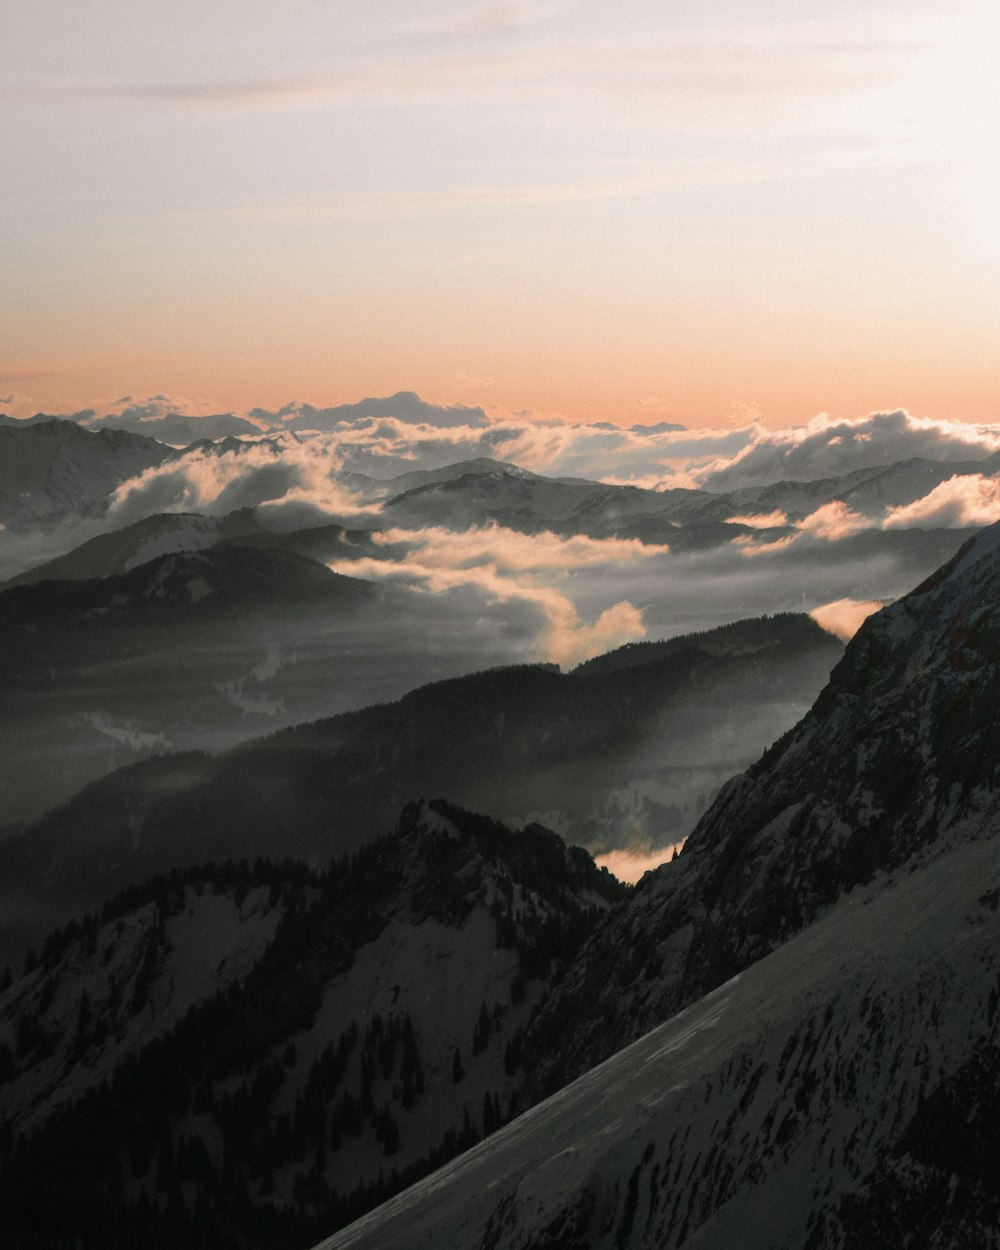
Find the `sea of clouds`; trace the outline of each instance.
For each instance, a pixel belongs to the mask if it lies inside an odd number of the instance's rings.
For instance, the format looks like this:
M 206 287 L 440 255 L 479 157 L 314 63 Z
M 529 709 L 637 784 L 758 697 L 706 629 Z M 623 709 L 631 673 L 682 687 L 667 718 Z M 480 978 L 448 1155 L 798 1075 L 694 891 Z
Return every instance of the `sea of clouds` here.
M 124 397 L 111 406 L 68 415 L 90 429 L 108 426 L 159 438 L 178 448 L 177 457 L 120 485 L 98 519 L 72 521 L 42 533 L 0 536 L 0 575 L 8 576 L 94 537 L 164 511 L 218 516 L 249 507 L 267 527 L 286 530 L 329 522 L 377 531 L 376 554 L 332 565 L 339 572 L 408 586 L 429 596 L 465 591 L 481 604 L 519 604 L 532 609 L 538 624 L 536 655 L 567 666 L 638 637 L 662 637 L 764 612 L 810 610 L 825 627 L 847 637 L 873 606 L 903 594 L 955 548 L 963 531 L 1000 519 L 1000 426 L 924 420 L 898 409 L 844 421 L 821 416 L 801 425 L 773 431 L 757 420 L 723 428 L 691 430 L 663 423 L 622 429 L 606 423 L 577 423 L 461 405 L 440 405 L 405 392 L 324 409 L 301 403 L 239 414 L 210 412 L 208 406 L 167 396 Z M 701 550 L 673 550 L 670 542 L 521 531 L 501 524 L 399 526 L 385 508 L 400 474 L 410 486 L 454 463 L 484 458 L 511 464 L 545 478 L 579 479 L 665 492 L 735 493 L 731 518 L 748 531 Z M 848 478 L 865 483 L 863 494 L 811 504 L 811 482 Z M 782 482 L 804 484 L 793 505 L 767 506 L 767 491 Z

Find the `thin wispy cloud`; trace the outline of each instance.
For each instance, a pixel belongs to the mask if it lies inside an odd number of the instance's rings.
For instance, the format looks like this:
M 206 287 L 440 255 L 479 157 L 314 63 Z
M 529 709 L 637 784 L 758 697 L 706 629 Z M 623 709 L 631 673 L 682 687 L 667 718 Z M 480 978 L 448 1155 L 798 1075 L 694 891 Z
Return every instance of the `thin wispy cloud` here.
M 902 73 L 915 48 L 903 40 L 843 38 L 794 26 L 750 30 L 745 38 L 691 32 L 642 38 L 554 39 L 499 48 L 476 46 L 431 53 L 355 57 L 346 63 L 298 73 L 212 81 L 109 82 L 80 80 L 7 85 L 0 92 L 8 101 L 87 101 L 224 114 L 262 112 L 353 103 L 400 105 L 412 100 L 511 101 L 595 94 L 694 109 L 688 121 L 696 121 L 699 103 L 707 99 L 738 104 L 750 98 L 764 103 L 849 92 L 892 81 Z M 441 33 L 486 33 L 523 28 L 531 16 L 523 5 L 499 4 L 453 19 L 438 28 Z
M 515 0 L 497 0 L 484 6 L 473 8 L 451 17 L 441 19 L 426 28 L 436 33 L 471 35 L 490 34 L 520 30 L 537 20 L 538 14 L 533 7 Z

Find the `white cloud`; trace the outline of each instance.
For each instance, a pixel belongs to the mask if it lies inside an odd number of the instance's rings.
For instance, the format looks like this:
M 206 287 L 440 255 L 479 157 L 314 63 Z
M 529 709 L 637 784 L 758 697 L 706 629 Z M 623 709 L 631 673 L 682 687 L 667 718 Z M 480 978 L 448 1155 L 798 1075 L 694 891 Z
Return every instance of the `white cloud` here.
M 183 396 L 159 393 L 151 396 L 124 396 L 99 407 L 102 418 L 113 417 L 132 419 L 138 422 L 151 422 L 170 415 L 200 416 L 219 411 L 206 399 L 193 399 Z
M 798 527 L 800 533 L 828 541 L 837 541 L 870 526 L 869 520 L 854 511 L 846 504 L 838 499 L 822 506 L 799 522 Z
M 884 607 L 886 602 L 874 600 L 859 601 L 849 598 L 842 598 L 816 607 L 809 614 L 821 628 L 846 642 L 850 640 L 868 617 Z
M 596 539 L 581 535 L 565 537 L 549 532 L 528 534 L 496 525 L 456 532 L 442 527 L 431 527 L 418 530 L 391 529 L 377 535 L 376 543 L 388 547 L 400 545 L 419 553 L 420 562 L 427 567 L 470 569 L 483 566 L 492 566 L 504 574 L 523 574 L 546 573 L 564 578 L 577 569 L 643 563 L 669 553 L 669 547 L 644 544 L 634 539 Z
M 300 441 L 287 438 L 280 442 L 269 441 L 223 452 L 210 448 L 191 451 L 178 459 L 148 470 L 122 484 L 110 497 L 108 520 L 116 529 L 156 512 L 194 512 L 220 516 L 238 509 L 265 505 L 276 506 L 305 505 L 327 515 L 348 518 L 369 516 L 348 490 L 333 479 L 339 463 L 336 448 L 327 439 Z
M 540 657 L 567 667 L 646 634 L 641 610 L 623 599 L 600 609 L 589 622 L 583 618 L 565 586 L 574 571 L 618 568 L 626 564 L 648 562 L 666 552 L 666 548 L 650 548 L 634 541 L 596 540 L 579 537 L 564 539 L 553 534 L 527 535 L 496 526 L 457 533 L 437 527 L 414 531 L 393 529 L 377 536 L 376 541 L 386 549 L 386 559 L 369 558 L 330 565 L 336 571 L 366 578 L 403 580 L 437 595 L 468 586 L 502 602 L 519 600 L 538 609 L 545 623 L 538 640 Z
M 765 529 L 783 527 L 789 525 L 789 519 L 783 511 L 775 510 L 764 514 L 756 513 L 744 515 L 734 515 L 727 518 L 727 523 L 743 525 L 755 529 Z
M 939 527 L 960 528 L 989 525 L 1000 519 L 1000 479 L 978 475 L 955 476 L 941 483 L 921 499 L 907 505 L 891 509 L 883 522 L 886 528 Z
M 731 459 L 719 459 L 694 473 L 701 485 L 710 490 L 721 491 L 764 485 L 782 480 L 807 481 L 842 475 L 857 470 L 889 465 L 914 457 L 946 462 L 979 459 L 1000 448 L 1000 426 L 926 420 L 913 417 L 904 410 L 878 412 L 853 420 L 836 420 L 820 415 L 806 425 L 773 431 L 756 424 L 746 446 Z

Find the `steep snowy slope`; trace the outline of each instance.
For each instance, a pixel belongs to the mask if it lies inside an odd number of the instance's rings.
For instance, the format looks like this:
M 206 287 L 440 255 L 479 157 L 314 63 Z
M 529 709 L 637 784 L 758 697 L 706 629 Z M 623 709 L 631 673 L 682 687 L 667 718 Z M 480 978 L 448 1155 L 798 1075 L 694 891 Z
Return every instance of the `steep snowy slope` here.
M 819 922 L 422 1182 L 316 1248 L 320 1250 L 623 1250 L 710 1250 L 894 1246 L 920 1250 L 994 1246 L 1000 1213 L 996 1144 L 1000 1075 L 1000 988 L 998 980 L 1000 857 L 995 840 L 959 847 L 941 861 L 904 876 L 894 888 L 852 892 Z
M 931 579 L 863 626 L 808 716 L 721 794 L 675 861 L 646 876 L 633 898 L 612 913 L 535 1019 L 523 1050 L 530 1084 L 549 1089 L 607 1059 L 494 1139 L 324 1246 L 488 1247 L 492 1250 L 625 1247 L 852 1247 L 875 1242 L 909 1247 L 994 1246 L 1000 1211 L 996 1150 L 1000 1076 L 1000 748 L 1000 525 L 979 534 Z
M 17 1131 L 31 1131 L 60 1108 L 110 1077 L 121 1063 L 173 1029 L 196 1006 L 245 978 L 270 945 L 285 909 L 282 893 L 272 894 L 265 870 L 250 871 L 244 868 L 202 869 L 133 888 L 83 920 L 51 933 L 38 959 L 30 959 L 31 968 L 0 995 L 0 1056 L 3 1122 Z
M 931 579 L 863 624 L 810 713 L 744 774 L 728 784 L 689 838 L 679 859 L 646 878 L 629 908 L 604 932 L 538 1023 L 537 1056 L 554 1088 L 767 953 L 859 883 L 996 827 L 1000 804 L 1000 525 L 975 537 Z M 572 1036 L 573 1044 L 550 1060 L 548 1042 L 552 1036 Z

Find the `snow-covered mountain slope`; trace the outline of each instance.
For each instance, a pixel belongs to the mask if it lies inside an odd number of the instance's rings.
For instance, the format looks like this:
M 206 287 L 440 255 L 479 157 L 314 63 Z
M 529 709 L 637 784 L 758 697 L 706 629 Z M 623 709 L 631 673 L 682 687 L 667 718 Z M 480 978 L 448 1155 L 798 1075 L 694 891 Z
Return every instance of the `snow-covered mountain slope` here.
M 199 551 L 227 538 L 248 539 L 262 532 L 249 509 L 220 518 L 184 513 L 153 514 L 119 530 L 90 539 L 67 553 L 18 575 L 3 584 L 2 590 L 17 585 L 33 585 L 46 580 L 82 581 L 119 575 L 163 555 L 185 551 Z
M 18 585 L 33 585 L 46 580 L 81 581 L 120 575 L 163 554 L 199 551 L 212 546 L 252 546 L 290 552 L 328 564 L 371 556 L 386 558 L 388 547 L 374 544 L 371 529 L 351 530 L 334 523 L 292 530 L 272 531 L 260 523 L 256 509 L 246 508 L 216 517 L 185 513 L 155 513 L 119 530 L 95 537 L 59 557 L 27 570 L 0 585 L 0 591 Z
M 130 766 L 95 783 L 0 849 L 0 900 L 11 890 L 51 902 L 69 891 L 77 911 L 131 880 L 202 858 L 292 854 L 312 861 L 355 849 L 383 831 L 404 804 L 420 794 L 443 793 L 463 805 L 515 823 L 538 821 L 597 852 L 635 844 L 647 852 L 681 842 L 720 786 L 801 715 L 842 653 L 842 644 L 806 617 L 789 615 L 741 622 L 699 635 L 622 649 L 565 675 L 552 666 L 513 666 L 422 686 L 399 700 L 283 731 L 218 756 L 163 755 L 163 743 L 150 745 L 163 757 Z M 186 675 L 168 733 L 200 690 L 190 659 Z M 279 690 L 282 674 L 261 683 L 249 678 L 239 692 L 246 700 Z M 358 642 L 341 663 L 357 662 Z M 371 613 L 358 622 L 371 633 Z M 296 661 L 288 681 L 306 665 Z M 210 681 L 219 683 L 218 661 Z M 140 689 L 148 698 L 150 677 Z
M 622 537 L 686 548 L 718 545 L 746 535 L 760 536 L 759 520 L 749 529 L 739 518 L 776 515 L 765 537 L 770 541 L 793 532 L 782 518 L 793 524 L 831 503 L 840 501 L 876 526 L 891 508 L 911 504 L 954 475 L 995 475 L 1000 467 L 997 455 L 978 461 L 943 463 L 916 459 L 858 470 L 842 476 L 811 481 L 786 481 L 722 492 L 682 488 L 655 490 L 630 486 L 546 478 L 506 464 L 478 460 L 425 475 L 412 474 L 413 484 L 404 488 L 405 477 L 378 486 L 386 500 L 385 513 L 395 524 L 411 526 L 440 525 L 458 529 L 495 523 L 531 534 L 548 529 L 561 534 L 585 534 L 594 538 Z
M 1000 810 L 1000 525 L 976 536 L 930 580 L 862 625 L 811 711 L 748 771 L 727 784 L 688 840 L 679 858 L 645 879 L 631 904 L 606 928 L 539 1019 L 536 1057 L 544 1079 L 555 1085 L 579 1072 L 767 953 L 858 884 L 997 828 Z M 574 1039 L 554 1057 L 548 1042 L 556 1035 Z
M 124 431 L 108 430 L 88 432 L 72 421 L 52 420 L 17 428 L 10 425 L 0 426 L 0 523 L 16 531 L 53 521 L 68 514 L 85 514 L 101 504 L 105 497 L 125 480 L 176 456 L 174 450 L 150 438 Z
M 415 470 L 399 474 L 383 480 L 356 473 L 347 473 L 342 477 L 345 483 L 358 491 L 364 502 L 392 499 L 412 491 L 453 481 L 469 476 L 484 475 L 503 475 L 526 479 L 535 479 L 536 475 L 510 462 L 494 460 L 488 457 L 478 457 L 434 469 Z
M 237 1245 L 301 1245 L 314 1229 L 342 1222 L 492 1130 L 508 1116 L 513 1083 L 506 1055 L 535 1005 L 600 916 L 624 890 L 586 856 L 540 828 L 516 833 L 441 801 L 408 807 L 394 833 L 324 874 L 294 863 L 226 865 L 158 878 L 123 895 L 94 918 L 51 937 L 37 966 L 0 994 L 0 1075 L 4 1127 L 0 1127 L 0 1204 L 11 1246 L 36 1245 L 68 1226 L 85 1247 L 102 1246 L 124 1218 L 139 1245 L 154 1233 L 160 1245 L 187 1247 L 193 1235 L 175 1210 L 183 1194 L 197 1238 L 213 1240 L 197 1214 L 230 1226 Z M 83 1148 L 69 1177 L 62 1166 Z M 10 1133 L 27 1134 L 16 1147 Z
M 734 1247 L 935 1247 L 994 1246 L 1000 1209 L 995 1150 L 1000 1061 L 1000 1001 L 996 954 L 1000 941 L 1000 857 L 995 839 L 959 846 L 933 864 L 847 895 L 818 922 L 430 1177 L 322 1244 L 322 1250 L 555 1250 L 574 1246 L 593 1250 L 730 1250 Z
M 112 900 L 96 913 L 49 936 L 38 960 L 0 996 L 0 1063 L 5 1067 L 2 1096 L 3 1120 L 18 1131 L 30 1131 L 63 1106 L 110 1077 L 117 1066 L 174 1028 L 193 1008 L 245 978 L 270 945 L 285 909 L 280 895 L 273 900 L 261 871 L 237 888 L 239 869 L 226 870 L 190 872 L 169 887 L 165 878 Z
M 1000 724 L 1000 524 L 979 534 L 933 577 L 862 627 L 811 712 L 744 775 L 726 786 L 677 859 L 648 875 L 630 900 L 612 912 L 531 1024 L 522 1054 L 535 1089 L 587 1072 L 482 1146 L 323 1245 L 510 1250 L 564 1247 L 823 1248 L 884 1244 L 912 1247 L 995 1246 L 1000 1209 L 996 1154 L 1000 1075 Z

